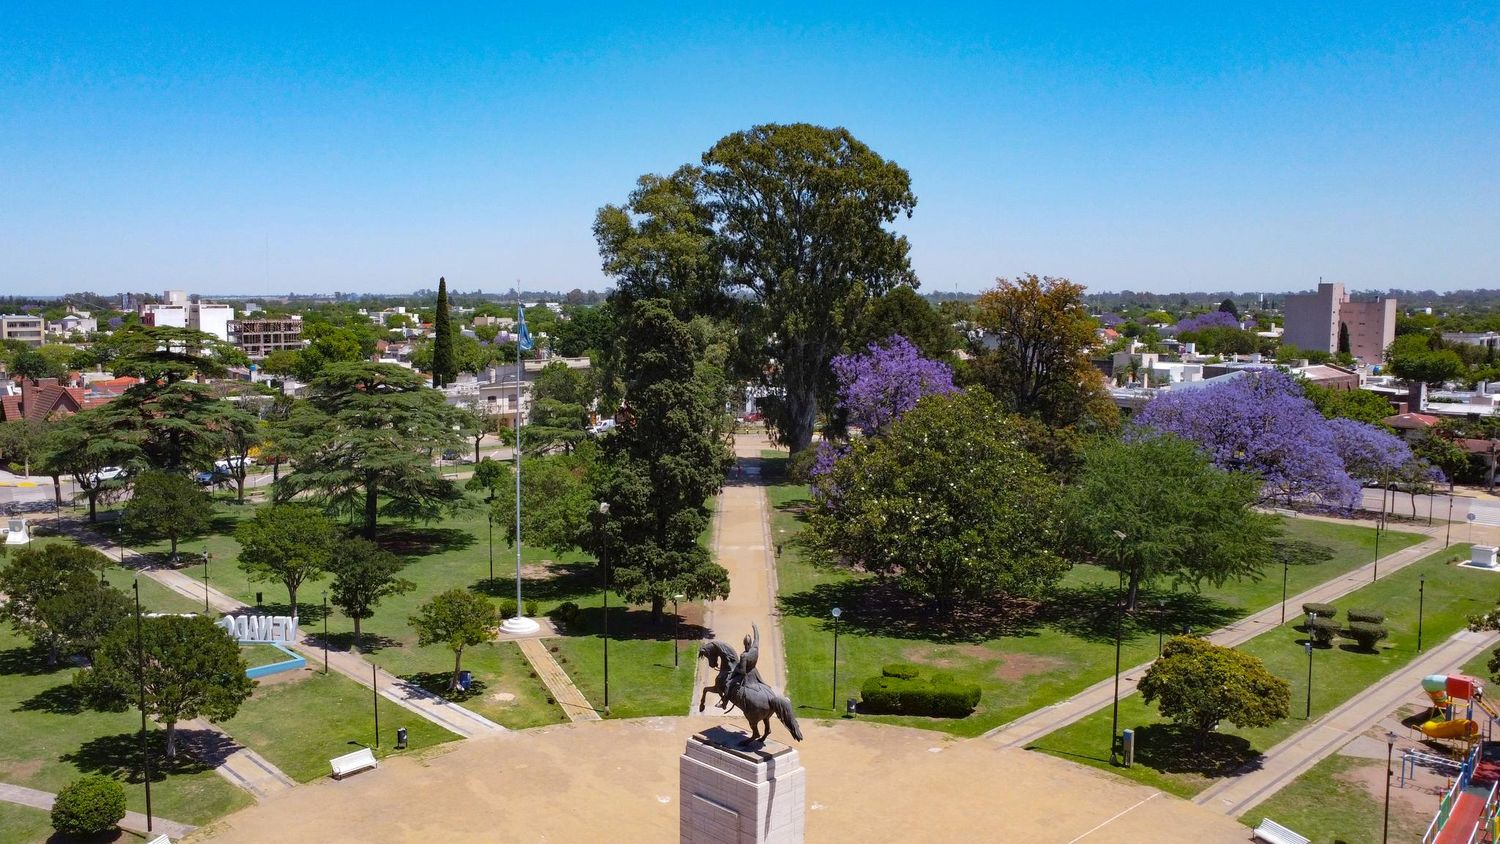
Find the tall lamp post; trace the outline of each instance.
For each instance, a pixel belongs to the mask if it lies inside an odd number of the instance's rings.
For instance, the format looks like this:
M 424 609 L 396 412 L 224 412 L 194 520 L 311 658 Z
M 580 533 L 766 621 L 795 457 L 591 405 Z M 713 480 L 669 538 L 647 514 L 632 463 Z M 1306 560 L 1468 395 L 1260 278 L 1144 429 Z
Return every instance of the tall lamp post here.
M 204 585 L 204 609 L 206 615 L 209 611 L 209 565 L 212 555 L 206 548 L 202 555 L 203 559 L 204 569 L 203 579 Z
M 491 509 L 487 516 L 488 534 L 489 580 L 489 591 L 493 594 L 495 581 L 494 574 L 493 537 L 493 511 Z M 491 503 L 493 500 L 493 496 L 491 496 Z
M 1285 556 L 1285 552 L 1283 552 L 1283 589 L 1281 603 L 1281 623 L 1283 626 L 1286 622 L 1286 609 L 1289 565 L 1289 558 Z
M 1123 601 L 1117 611 L 1115 630 L 1115 667 L 1113 692 L 1110 760 L 1112 764 L 1116 762 L 1116 747 L 1119 734 L 1118 727 L 1118 714 L 1119 684 L 1121 656 L 1122 627 L 1124 612 Z M 1115 529 L 1112 534 L 1123 543 L 1126 538 L 1126 533 Z M 1123 592 L 1123 574 L 1120 586 Z
M 324 668 L 323 672 L 326 676 L 329 667 L 328 654 L 328 632 L 327 625 L 328 613 L 327 590 L 323 590 L 322 595 L 322 623 L 323 629 L 322 642 L 324 654 Z
M 680 593 L 672 596 L 673 603 L 674 625 L 674 669 L 680 665 L 679 649 L 680 635 L 680 624 L 679 601 L 684 599 L 686 596 Z
M 603 703 L 605 716 L 609 714 L 610 709 L 609 698 L 609 635 L 608 631 L 609 609 L 610 574 L 608 558 L 608 538 L 606 526 L 611 504 L 607 502 L 601 502 L 598 506 L 601 528 L 600 559 L 603 569 L 603 663 L 604 685 Z
M 833 620 L 833 693 L 831 709 L 837 714 L 838 708 L 837 704 L 838 696 L 838 621 L 842 613 L 841 607 L 833 607 L 830 612 Z
M 139 685 L 139 704 L 141 719 L 140 742 L 145 785 L 145 802 L 148 833 L 152 831 L 153 820 L 152 815 L 151 784 L 152 775 L 148 745 L 145 679 L 145 661 L 141 606 L 139 594 L 139 579 L 137 574 L 133 584 L 135 604 L 135 620 L 137 639 L 138 673 Z
M 1158 633 L 1158 657 L 1161 656 L 1163 649 L 1163 635 L 1164 627 L 1162 623 L 1162 618 L 1165 613 L 1165 599 L 1158 599 L 1158 615 L 1157 619 Z
M 1304 644 L 1308 660 L 1307 694 L 1306 699 L 1305 720 L 1310 720 L 1310 711 L 1312 695 L 1313 661 L 1313 647 L 1312 634 L 1313 623 L 1316 617 L 1313 613 L 1307 613 L 1308 637 Z
M 1378 565 L 1380 556 L 1379 552 L 1381 533 L 1381 523 L 1377 521 L 1375 536 L 1375 547 L 1372 582 L 1378 580 Z M 1382 512 L 1384 508 L 1384 490 L 1383 491 Z
M 1445 550 L 1451 542 L 1452 513 L 1453 507 L 1453 490 L 1451 480 L 1450 483 L 1450 489 L 1448 495 L 1449 501 L 1447 523 L 1445 534 Z
M 1393 731 L 1388 731 L 1386 735 L 1388 748 L 1385 790 L 1385 800 L 1383 821 L 1382 844 L 1388 841 L 1390 796 L 1390 784 L 1393 774 L 1391 768 L 1394 743 L 1397 737 Z
M 1419 576 L 1419 617 L 1417 647 L 1417 652 L 1421 653 L 1423 649 L 1423 615 L 1425 595 L 1425 572 Z

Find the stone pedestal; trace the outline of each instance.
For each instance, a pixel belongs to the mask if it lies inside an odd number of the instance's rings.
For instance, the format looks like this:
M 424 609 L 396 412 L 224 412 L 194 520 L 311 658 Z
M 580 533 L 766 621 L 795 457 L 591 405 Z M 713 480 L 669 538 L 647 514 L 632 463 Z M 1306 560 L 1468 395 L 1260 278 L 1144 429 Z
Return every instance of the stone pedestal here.
M 746 745 L 747 731 L 720 725 L 695 734 L 687 742 L 679 764 L 680 841 L 684 844 L 796 844 L 803 842 L 805 821 L 805 774 L 797 750 L 774 740 Z
M 1471 548 L 1471 565 L 1476 567 L 1497 568 L 1497 550 L 1496 546 L 1474 545 Z

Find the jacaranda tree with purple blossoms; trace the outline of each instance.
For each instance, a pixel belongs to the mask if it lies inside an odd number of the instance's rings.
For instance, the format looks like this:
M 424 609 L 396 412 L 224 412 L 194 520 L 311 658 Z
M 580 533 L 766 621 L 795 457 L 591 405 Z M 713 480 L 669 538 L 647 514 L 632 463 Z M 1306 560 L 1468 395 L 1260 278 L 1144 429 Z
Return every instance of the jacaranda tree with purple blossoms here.
M 866 352 L 835 357 L 831 365 L 838 384 L 838 407 L 847 414 L 848 422 L 866 436 L 873 436 L 887 429 L 898 418 L 913 408 L 923 396 L 956 392 L 951 369 L 943 363 L 923 357 L 918 349 L 901 335 L 892 335 L 881 343 L 870 343 Z
M 1240 323 L 1236 316 L 1223 310 L 1216 310 L 1186 318 L 1175 324 L 1174 328 L 1177 335 L 1199 331 L 1210 328 L 1223 328 L 1240 329 Z
M 1335 447 L 1349 475 L 1364 485 L 1380 485 L 1395 482 L 1415 459 L 1408 445 L 1400 438 L 1386 430 L 1370 424 L 1342 418 L 1337 418 L 1326 421 L 1333 434 Z
M 1192 389 L 1179 389 L 1157 395 L 1135 416 L 1139 427 L 1177 435 L 1199 445 L 1220 468 L 1256 472 L 1265 482 L 1263 500 L 1289 503 L 1301 499 L 1312 499 L 1340 509 L 1353 509 L 1360 501 L 1360 484 L 1349 475 L 1336 442 L 1335 433 L 1290 375 L 1276 370 L 1251 371 L 1231 380 Z

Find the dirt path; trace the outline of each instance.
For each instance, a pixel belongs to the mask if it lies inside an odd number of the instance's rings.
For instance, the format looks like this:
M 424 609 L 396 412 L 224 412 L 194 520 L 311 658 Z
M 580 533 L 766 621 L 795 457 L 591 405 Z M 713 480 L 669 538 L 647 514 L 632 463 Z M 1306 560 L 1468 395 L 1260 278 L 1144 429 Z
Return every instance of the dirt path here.
M 761 640 L 757 668 L 763 677 L 779 694 L 785 691 L 786 675 L 779 616 L 776 610 L 776 574 L 769 527 L 769 507 L 761 472 L 760 452 L 770 446 L 763 435 L 740 435 L 736 441 L 737 466 L 717 499 L 713 548 L 716 560 L 728 570 L 731 586 L 729 598 L 706 604 L 705 626 L 713 638 L 725 640 L 739 651 L 753 624 L 759 627 Z M 695 715 L 704 684 L 712 684 L 714 679 L 706 663 L 693 654 L 698 668 L 689 713 Z M 703 716 L 723 717 L 711 708 Z

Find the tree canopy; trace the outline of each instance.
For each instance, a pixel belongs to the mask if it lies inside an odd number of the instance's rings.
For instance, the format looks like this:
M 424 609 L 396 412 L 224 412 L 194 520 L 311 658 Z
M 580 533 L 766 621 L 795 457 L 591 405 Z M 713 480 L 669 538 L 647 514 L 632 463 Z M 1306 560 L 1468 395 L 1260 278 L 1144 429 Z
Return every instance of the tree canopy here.
M 486 597 L 461 589 L 451 589 L 439 594 L 420 606 L 417 614 L 410 617 L 409 622 L 418 633 L 418 646 L 441 644 L 452 650 L 455 656 L 454 668 L 449 685 L 450 692 L 458 688 L 462 654 L 467 647 L 484 643 L 490 639 L 500 622 L 498 609 Z
M 385 597 L 408 593 L 417 587 L 414 583 L 398 576 L 407 564 L 402 558 L 365 539 L 350 539 L 334 544 L 327 569 L 335 575 L 329 590 L 329 599 L 342 613 L 353 621 L 355 642 L 359 644 L 362 634 L 361 623 L 374 615 L 375 608 Z
M 1201 741 L 1221 723 L 1226 722 L 1242 728 L 1270 726 L 1289 715 L 1290 693 L 1288 682 L 1270 672 L 1260 660 L 1239 650 L 1215 645 L 1197 637 L 1179 636 L 1167 641 L 1160 656 L 1148 669 L 1138 686 L 1145 702 L 1158 704 L 1161 712 L 1182 726 L 1195 732 Z
M 53 544 L 19 549 L 0 573 L 0 592 L 8 597 L 0 606 L 0 617 L 46 652 L 48 665 L 56 665 L 62 656 L 74 653 L 91 654 L 98 643 L 128 612 L 128 601 L 122 592 L 100 582 L 100 574 L 110 563 L 99 551 L 79 546 Z
M 817 480 L 818 505 L 811 518 L 811 535 L 820 553 L 831 561 L 859 568 L 895 582 L 908 593 L 932 603 L 943 616 L 950 616 L 960 603 L 1002 595 L 1035 595 L 1062 576 L 1068 565 L 1056 552 L 1062 535 L 1056 514 L 1057 486 L 1036 458 L 1024 449 L 996 401 L 981 391 L 924 397 L 880 438 L 855 438 L 846 454 Z
M 127 528 L 134 534 L 153 539 L 167 538 L 170 542 L 171 559 L 176 560 L 178 555 L 178 542 L 182 538 L 201 534 L 210 526 L 214 512 L 212 500 L 191 479 L 181 474 L 153 470 L 141 474 L 134 482 L 132 495 L 125 508 L 124 518 Z
M 397 365 L 365 363 L 332 363 L 309 385 L 307 399 L 294 406 L 277 439 L 294 462 L 295 471 L 276 482 L 276 499 L 285 501 L 303 493 L 312 493 L 331 510 L 362 521 L 365 538 L 374 538 L 379 513 L 410 519 L 434 519 L 463 502 L 456 484 L 440 475 L 432 461 L 432 452 L 461 446 L 462 410 L 446 404 L 441 393 L 426 387 L 419 375 Z
M 433 336 L 432 387 L 442 387 L 452 382 L 457 376 L 458 369 L 454 356 L 454 327 L 450 319 L 446 282 L 445 278 L 440 278 L 437 293 L 436 311 L 433 326 Z
M 297 592 L 302 584 L 320 576 L 327 568 L 337 537 L 333 524 L 316 508 L 304 503 L 285 502 L 259 508 L 251 518 L 240 522 L 235 531 L 235 537 L 241 548 L 238 559 L 239 566 L 252 582 L 279 582 L 287 588 L 292 616 L 298 615 Z
M 831 363 L 838 385 L 838 407 L 847 417 L 847 421 L 866 436 L 872 436 L 886 429 L 903 414 L 915 407 L 919 399 L 926 395 L 951 393 L 955 391 L 951 369 L 943 363 L 923 357 L 918 348 L 899 335 L 892 335 L 877 343 L 872 341 L 864 352 L 835 357 Z
M 1218 586 L 1231 579 L 1257 578 L 1262 568 L 1273 560 L 1280 529 L 1275 517 L 1253 511 L 1262 486 L 1256 477 L 1218 470 L 1195 445 L 1170 434 L 1136 434 L 1124 440 L 1104 439 L 1085 449 L 1082 471 L 1062 498 L 1071 537 L 1083 558 L 1124 575 L 1127 586 L 1127 609 L 1135 609 L 1141 586 L 1163 577 L 1196 588 L 1205 581 Z

